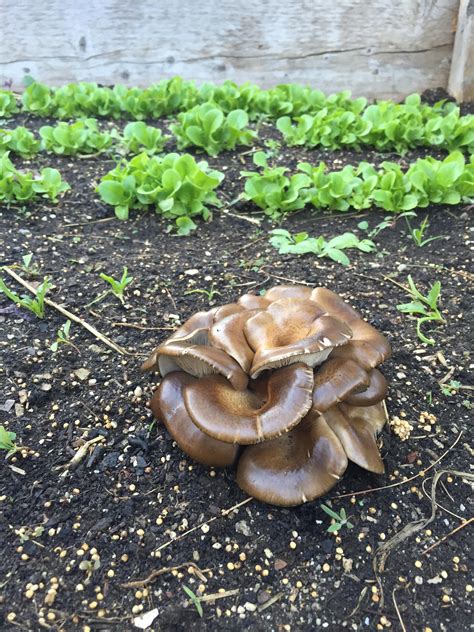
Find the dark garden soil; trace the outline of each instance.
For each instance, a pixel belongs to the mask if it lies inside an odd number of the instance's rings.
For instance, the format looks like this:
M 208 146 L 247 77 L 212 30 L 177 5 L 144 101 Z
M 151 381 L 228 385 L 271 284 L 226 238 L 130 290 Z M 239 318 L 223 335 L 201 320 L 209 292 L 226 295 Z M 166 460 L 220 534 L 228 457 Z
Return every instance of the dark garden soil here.
M 402 630 L 425 632 L 462 632 L 472 620 L 472 529 L 463 523 L 471 514 L 469 481 L 460 474 L 444 474 L 437 486 L 435 518 L 426 526 L 393 544 L 382 572 L 376 550 L 409 524 L 430 516 L 434 500 L 431 490 L 434 474 L 443 470 L 469 471 L 473 451 L 469 443 L 472 384 L 469 379 L 473 274 L 469 270 L 471 209 L 462 206 L 420 210 L 417 224 L 430 212 L 429 236 L 444 236 L 420 249 L 410 238 L 403 218 L 377 235 L 378 255 L 349 251 L 351 265 L 347 268 L 326 259 L 280 255 L 268 244 L 269 222 L 249 204 L 239 203 L 215 212 L 213 219 L 185 238 L 165 234 L 167 222 L 151 213 L 136 214 L 126 223 L 111 218 L 111 209 L 100 202 L 93 185 L 115 163 L 107 158 L 85 159 L 40 156 L 31 164 L 15 159 L 19 166 L 55 165 L 73 189 L 55 206 L 39 202 L 26 209 L 1 209 L 2 264 L 19 264 L 23 254 L 34 252 L 33 263 L 55 283 L 50 297 L 126 348 L 130 355 L 120 356 L 74 322 L 70 337 L 76 348 L 63 344 L 54 355 L 49 348 L 65 319 L 51 307 L 41 321 L 0 296 L 1 350 L 0 424 L 17 433 L 17 443 L 28 448 L 7 460 L 0 455 L 0 630 L 132 630 L 134 618 L 158 608 L 151 630 Z M 382 368 L 391 385 L 387 404 L 390 417 L 405 417 L 414 426 L 409 439 L 403 443 L 387 426 L 379 439 L 387 473 L 379 477 L 353 466 L 327 498 L 338 511 L 345 507 L 355 528 L 328 534 L 329 519 L 317 501 L 294 509 L 281 509 L 250 500 L 237 488 L 232 471 L 215 471 L 193 463 L 177 448 L 161 425 L 153 423 L 147 404 L 159 378 L 139 373 L 140 361 L 182 321 L 210 304 L 207 295 L 189 290 L 215 290 L 214 303 L 235 301 L 243 291 L 256 292 L 287 281 L 326 286 L 340 293 L 391 340 L 394 355 Z M 442 284 L 441 310 L 447 322 L 427 329 L 437 342 L 430 347 L 418 341 L 414 321 L 395 308 L 410 299 L 388 276 L 403 285 L 409 273 L 424 292 L 438 279 Z M 281 224 L 286 229 L 330 237 L 356 229 L 363 216 L 373 228 L 388 215 L 380 212 L 320 214 L 309 211 L 295 213 Z M 293 167 L 301 159 L 315 163 L 322 159 L 334 168 L 363 159 L 379 163 L 388 156 L 375 153 L 325 152 L 284 148 L 276 163 Z M 208 160 L 227 175 L 219 196 L 229 204 L 240 192 L 239 170 L 253 167 L 247 149 Z M 98 273 L 120 277 L 124 265 L 134 277 L 123 306 L 112 296 L 87 306 L 107 288 Z M 75 469 L 68 465 L 85 440 L 96 439 Z M 202 598 L 202 618 L 183 590 L 185 585 Z M 445 395 L 438 382 L 454 380 L 462 386 Z M 418 419 L 423 411 L 437 417 L 432 427 Z M 400 159 L 405 163 L 430 152 L 412 152 Z M 276 134 L 264 124 L 260 140 Z M 45 122 L 25 117 L 31 129 Z M 4 273 L 10 288 L 22 289 Z M 36 280 L 18 269 L 21 277 Z M 26 121 L 19 116 L 10 125 Z

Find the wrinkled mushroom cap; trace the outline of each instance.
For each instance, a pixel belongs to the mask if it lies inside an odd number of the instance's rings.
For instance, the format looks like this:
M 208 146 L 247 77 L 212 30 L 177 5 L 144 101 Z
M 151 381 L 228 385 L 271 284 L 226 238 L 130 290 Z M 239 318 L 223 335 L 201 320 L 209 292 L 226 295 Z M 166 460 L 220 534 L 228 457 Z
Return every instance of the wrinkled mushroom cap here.
M 245 373 L 249 373 L 254 356 L 254 352 L 248 343 L 244 333 L 244 327 L 247 321 L 261 310 L 244 310 L 225 317 L 221 319 L 213 325 L 209 333 L 209 341 L 213 346 L 222 350 L 237 361 Z
M 375 438 L 377 433 L 383 428 L 386 420 L 385 412 L 382 404 L 364 407 L 356 407 L 341 403 L 326 411 L 323 416 L 326 421 L 341 443 L 348 458 L 358 465 L 372 472 L 380 474 L 384 472 L 384 467 Z
M 295 364 L 278 370 L 261 378 L 258 387 L 252 391 L 248 389 L 236 391 L 228 381 L 219 375 L 206 376 L 188 385 L 184 390 L 185 405 L 194 423 L 204 432 L 213 437 L 222 441 L 244 445 L 256 443 L 276 437 L 292 428 L 306 415 L 312 403 L 313 371 L 303 364 Z
M 380 402 L 385 399 L 388 388 L 387 380 L 378 369 L 373 369 L 367 373 L 369 381 L 366 389 L 359 392 L 353 392 L 344 398 L 344 402 L 349 405 L 360 407 L 371 406 Z
M 339 358 L 332 359 L 330 358 L 319 368 L 315 372 L 314 379 L 313 402 L 313 409 L 318 412 L 322 413 L 329 409 L 334 405 L 343 401 L 347 401 L 348 397 L 356 391 L 367 388 L 370 382 L 368 374 L 362 367 L 352 360 L 347 360 Z
M 344 323 L 328 315 L 315 303 L 301 298 L 277 300 L 248 320 L 244 326 L 245 337 L 255 354 L 250 371 L 251 378 L 255 378 L 264 370 L 274 369 L 296 362 L 302 362 L 312 367 L 322 363 L 336 346 L 343 345 L 351 338 L 352 332 Z
M 387 339 L 372 326 L 361 318 L 357 311 L 347 304 L 343 299 L 333 292 L 325 288 L 315 288 L 311 294 L 311 300 L 334 317 L 343 321 L 352 329 L 352 339 L 345 345 L 334 350 L 331 356 L 354 360 L 364 368 L 371 369 L 390 357 L 391 348 Z
M 216 440 L 201 431 L 192 421 L 184 405 L 183 392 L 184 387 L 194 382 L 195 378 L 183 372 L 174 372 L 167 375 L 153 395 L 151 402 L 151 407 L 155 417 L 162 420 L 170 434 L 182 450 L 195 460 L 207 466 L 224 467 L 232 465 L 236 459 L 238 452 L 238 446 Z
M 238 485 L 247 493 L 261 501 L 281 506 L 293 506 L 310 501 L 328 492 L 338 481 L 346 469 L 348 460 L 340 442 L 323 417 L 317 415 L 316 411 L 311 411 L 296 428 L 276 439 L 248 447 L 244 451 L 238 463 L 237 476 Z
M 181 341 L 170 341 L 158 348 L 157 358 L 159 373 L 163 378 L 170 372 L 182 370 L 193 376 L 198 377 L 215 374 L 220 374 L 228 380 L 234 389 L 241 390 L 246 388 L 249 379 L 237 362 L 223 351 L 213 347 L 189 344 Z

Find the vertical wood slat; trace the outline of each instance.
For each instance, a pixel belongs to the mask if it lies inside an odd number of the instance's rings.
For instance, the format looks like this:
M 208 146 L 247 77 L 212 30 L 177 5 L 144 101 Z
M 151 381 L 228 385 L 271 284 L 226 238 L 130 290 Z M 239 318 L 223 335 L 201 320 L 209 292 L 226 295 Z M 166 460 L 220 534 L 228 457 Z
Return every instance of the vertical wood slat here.
M 448 88 L 450 94 L 459 102 L 474 100 L 474 0 L 461 0 L 460 5 L 454 46 Z

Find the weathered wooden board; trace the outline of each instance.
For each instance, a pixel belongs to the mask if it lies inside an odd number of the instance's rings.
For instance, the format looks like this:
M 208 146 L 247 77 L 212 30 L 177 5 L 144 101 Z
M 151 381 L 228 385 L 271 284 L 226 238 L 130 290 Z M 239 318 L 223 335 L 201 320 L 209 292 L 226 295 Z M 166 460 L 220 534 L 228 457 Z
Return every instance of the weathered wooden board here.
M 453 27 L 458 12 L 458 0 L 373 0 L 259 0 L 182 0 L 178 2 L 158 0 L 90 0 L 86 3 L 75 0 L 0 0 L 0 84 L 12 79 L 14 87 L 20 87 L 25 73 L 53 85 L 82 80 L 91 80 L 107 84 L 147 85 L 161 78 L 178 75 L 199 81 L 232 79 L 238 82 L 251 81 L 265 87 L 288 81 L 307 83 L 329 92 L 349 88 L 357 95 L 399 98 L 411 92 L 438 86 L 447 87 L 454 37 Z
M 461 0 L 455 41 L 450 75 L 449 80 L 449 92 L 459 101 L 470 101 L 474 100 L 474 0 Z

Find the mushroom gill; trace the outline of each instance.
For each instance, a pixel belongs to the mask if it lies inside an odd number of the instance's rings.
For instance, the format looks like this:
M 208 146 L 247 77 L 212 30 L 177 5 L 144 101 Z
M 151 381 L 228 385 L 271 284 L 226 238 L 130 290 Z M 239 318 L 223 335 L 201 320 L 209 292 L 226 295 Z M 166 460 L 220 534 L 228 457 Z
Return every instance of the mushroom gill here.
M 195 314 L 153 351 L 142 367 L 143 371 L 157 370 L 163 378 L 151 401 L 152 414 L 162 421 L 180 448 L 192 458 L 206 465 L 221 467 L 237 464 L 237 482 L 242 489 L 261 501 L 282 506 L 299 505 L 327 493 L 342 477 L 349 460 L 374 473 L 383 473 L 384 469 L 376 438 L 386 422 L 384 403 L 388 383 L 376 367 L 391 355 L 388 340 L 337 295 L 328 289 L 293 285 L 281 285 L 269 289 L 264 296 L 245 294 L 235 302 Z

